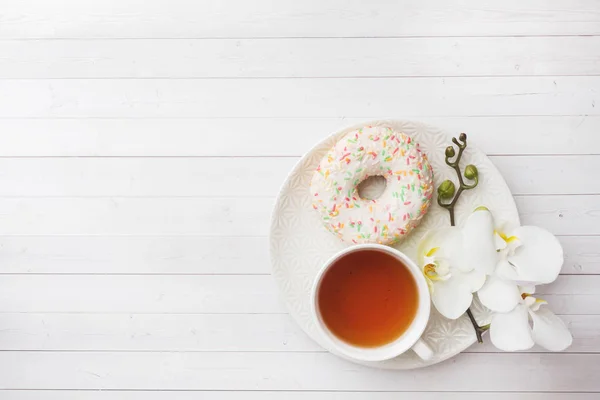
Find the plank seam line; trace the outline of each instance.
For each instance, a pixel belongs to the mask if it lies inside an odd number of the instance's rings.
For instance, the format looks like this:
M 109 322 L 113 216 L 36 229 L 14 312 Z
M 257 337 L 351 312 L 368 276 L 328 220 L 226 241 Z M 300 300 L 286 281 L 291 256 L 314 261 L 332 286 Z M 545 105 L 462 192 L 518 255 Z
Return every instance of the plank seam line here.
M 149 312 L 72 312 L 22 312 L 0 311 L 0 316 L 5 315 L 35 315 L 33 314 L 42 315 L 77 315 L 81 314 L 86 315 L 131 315 L 135 316 L 138 315 L 153 316 L 151 315 L 160 316 L 166 315 L 187 316 L 209 315 L 230 316 L 244 316 L 251 315 L 274 316 L 291 316 L 288 312 L 273 313 L 191 313 Z M 566 314 L 558 313 L 555 315 L 569 317 L 575 316 L 578 317 L 587 317 L 591 318 L 600 317 L 600 314 Z
M 542 34 L 532 35 L 522 34 L 490 35 L 397 35 L 367 36 L 263 36 L 193 36 L 171 37 L 104 37 L 100 36 L 80 37 L 16 37 L 11 38 L 7 37 L 0 38 L 0 41 L 75 41 L 132 40 L 140 41 L 153 40 L 239 40 L 309 40 L 330 39 L 334 40 L 355 39 L 428 39 L 451 38 L 539 38 L 597 37 L 600 36 L 600 32 L 589 34 Z
M 532 78 L 573 77 L 599 77 L 600 74 L 553 74 L 551 75 L 434 75 L 428 76 L 418 75 L 362 76 L 279 76 L 268 76 L 264 77 L 258 76 L 239 77 L 231 76 L 197 77 L 61 77 L 39 78 L 35 77 L 31 78 L 16 78 L 0 77 L 0 81 L 56 81 L 60 80 L 69 81 L 77 80 L 86 81 L 121 80 L 129 80 L 133 81 L 148 80 L 178 81 L 183 80 L 251 80 L 321 80 L 334 79 L 339 80 L 394 79 L 447 79 L 460 79 L 464 78 L 468 79 L 513 78 L 511 79 Z
M 201 354 L 205 353 L 214 354 L 233 354 L 231 353 L 240 354 L 325 354 L 330 353 L 326 350 L 132 350 L 97 350 L 91 349 L 81 350 L 63 349 L 65 350 L 43 349 L 0 349 L 0 353 L 78 353 L 121 354 L 125 353 L 130 354 L 180 354 L 184 353 L 193 354 Z M 509 354 L 528 355 L 544 355 L 548 354 L 567 355 L 600 355 L 600 351 L 592 352 L 571 352 L 565 351 L 561 352 L 537 351 L 529 351 L 525 352 L 514 352 Z M 507 354 L 501 350 L 495 351 L 470 351 L 468 349 L 460 352 L 466 354 Z
M 125 353 L 142 353 L 165 354 L 195 353 L 196 354 L 202 353 L 219 354 L 225 353 L 230 354 L 232 353 L 239 354 L 329 354 L 328 350 L 289 351 L 259 350 L 166 350 L 49 350 L 45 349 L 29 350 L 25 349 L 21 350 L 7 350 L 1 349 L 0 353 L 78 353 L 82 354 L 95 353 L 99 353 L 103 354 L 110 353 L 120 354 Z M 522 357 L 534 354 L 537 355 L 546 355 L 550 354 L 554 356 L 585 355 L 595 356 L 600 354 L 597 352 L 558 352 L 538 351 L 516 352 L 504 352 L 500 350 L 496 351 L 470 351 L 466 350 L 460 353 L 473 354 L 498 354 L 508 356 L 513 356 Z
M 246 273 L 175 273 L 126 273 L 104 272 L 92 272 L 88 273 L 68 272 L 2 272 L 0 269 L 0 276 L 71 276 L 108 276 L 115 277 L 138 276 L 170 276 L 174 277 L 181 276 L 215 276 L 224 277 L 241 276 L 245 277 L 266 276 L 271 276 L 272 274 L 268 272 Z M 560 273 L 559 276 L 599 276 L 600 273 Z
M 102 388 L 94 389 L 77 389 L 35 388 L 31 389 L 21 388 L 1 388 L 0 392 L 9 391 L 16 391 L 34 392 L 38 391 L 53 392 L 144 392 L 183 392 L 206 393 L 231 392 L 248 393 L 463 393 L 467 394 L 472 393 L 479 393 L 483 394 L 490 393 L 508 393 L 531 394 L 541 393 L 544 394 L 564 393 L 573 394 L 591 394 L 600 392 L 580 391 L 517 391 L 505 390 L 501 392 L 495 391 L 467 390 L 454 390 L 450 391 L 438 390 L 427 390 L 423 391 L 407 390 L 350 390 L 320 389 L 304 390 L 300 389 L 294 390 L 285 389 L 275 390 L 255 389 L 257 390 L 239 389 L 151 389 L 106 389 Z
M 208 195 L 132 195 L 110 194 L 104 195 L 0 195 L 0 199 L 224 199 L 233 200 L 250 198 L 255 199 L 270 199 L 275 201 L 276 195 L 243 195 L 239 196 L 219 195 L 212 196 Z M 591 192 L 589 193 L 533 193 L 529 194 L 525 193 L 512 193 L 514 197 L 522 198 L 543 196 L 548 197 L 563 197 L 600 196 L 600 193 Z
M 223 239 L 227 238 L 258 239 L 268 239 L 269 235 L 219 235 L 197 234 L 192 233 L 188 234 L 174 234 L 172 233 L 160 234 L 120 233 L 122 234 L 100 233 L 19 233 L 9 234 L 1 232 L 0 237 L 12 238 L 31 237 L 50 237 L 54 238 L 59 237 L 92 237 L 96 238 L 100 237 L 117 238 L 128 238 L 130 237 L 145 238 L 167 237 L 171 238 L 184 237 L 190 238 L 194 237 L 203 238 L 208 238 Z M 586 238 L 595 238 L 600 237 L 600 233 L 596 234 L 584 234 L 556 234 L 555 237 Z
M 83 233 L 79 234 L 38 234 L 34 233 L 30 234 L 12 234 L 0 233 L 0 237 L 6 237 L 10 238 L 15 237 L 67 237 L 75 236 L 88 237 L 105 237 L 109 238 L 116 237 L 138 237 L 142 238 L 151 237 L 179 237 L 220 238 L 231 238 L 254 239 L 268 239 L 269 235 L 219 235 L 197 234 L 171 234 L 167 233 L 163 234 L 90 234 Z M 555 237 L 564 237 L 575 238 L 579 237 L 586 238 L 593 238 L 600 237 L 600 234 L 556 234 Z
M 160 316 L 164 315 L 171 316 L 188 316 L 209 315 L 230 316 L 241 315 L 245 316 L 252 315 L 268 315 L 289 316 L 289 313 L 284 311 L 280 312 L 244 312 L 246 313 L 240 312 L 151 312 L 129 311 L 116 312 L 108 311 L 25 311 L 12 311 L 0 310 L 0 315 L 31 315 L 31 314 L 46 315 L 125 315 L 129 316 L 134 315 L 145 315 Z M 593 317 L 600 316 L 600 314 L 583 314 L 572 313 L 568 314 L 555 314 L 557 315 L 587 317 Z M 567 294 L 557 296 L 573 296 Z M 590 297 L 595 295 L 586 295 Z
M 349 119 L 372 119 L 394 119 L 399 117 L 389 116 L 369 116 L 351 115 L 341 116 L 337 115 L 325 116 L 261 116 L 257 117 L 239 116 L 196 117 L 188 116 L 176 116 L 172 117 L 164 116 L 144 116 L 142 117 L 130 116 L 38 116 L 0 116 L 0 120 L 97 120 L 202 120 L 314 120 L 333 119 L 342 122 Z M 583 118 L 600 118 L 600 115 L 590 114 L 496 114 L 454 115 L 430 115 L 425 114 L 408 116 L 409 120 L 416 118 L 452 119 L 469 118 L 531 118 L 529 117 L 544 118 L 578 117 Z
M 283 389 L 279 390 L 243 389 L 166 389 L 157 388 L 137 389 L 117 388 L 119 389 L 99 387 L 101 388 L 87 388 L 85 389 L 75 388 L 2 388 L 0 391 L 41 391 L 92 392 L 180 392 L 211 393 L 228 392 L 251 393 L 255 392 L 260 393 L 368 393 L 459 393 L 469 394 L 474 393 L 486 394 L 503 393 L 530 394 L 591 394 L 600 393 L 597 391 L 513 391 L 509 390 L 497 391 L 436 391 L 426 390 L 422 391 L 384 390 L 349 390 L 321 389 L 305 390 L 299 389 L 295 390 Z
M 290 154 L 284 154 L 282 155 L 0 155 L 0 159 L 209 159 L 270 159 L 290 159 L 299 160 L 303 154 L 288 155 Z M 595 157 L 600 156 L 600 153 L 485 153 L 489 157 L 518 157 L 537 158 L 560 157 Z

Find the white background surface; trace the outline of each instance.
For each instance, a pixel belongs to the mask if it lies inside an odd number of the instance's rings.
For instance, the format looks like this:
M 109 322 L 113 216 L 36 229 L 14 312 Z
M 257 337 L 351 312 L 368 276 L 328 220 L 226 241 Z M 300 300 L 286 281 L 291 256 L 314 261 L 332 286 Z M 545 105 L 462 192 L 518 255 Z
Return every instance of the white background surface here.
M 388 400 L 597 399 L 600 395 L 600 178 L 600 1 L 592 0 L 335 1 L 331 0 L 95 1 L 0 0 L 0 399 L 181 400 L 195 399 Z M 323 352 L 294 325 L 280 302 L 269 269 L 267 236 L 270 211 L 278 188 L 298 157 L 326 134 L 358 121 L 384 117 L 414 119 L 434 124 L 452 133 L 467 132 L 472 142 L 489 154 L 514 192 L 523 223 L 543 226 L 559 236 L 568 257 L 559 280 L 546 288 L 544 297 L 571 327 L 575 340 L 566 353 L 550 354 L 537 347 L 526 353 L 505 354 L 484 343 L 441 365 L 409 372 L 378 371 L 347 363 Z

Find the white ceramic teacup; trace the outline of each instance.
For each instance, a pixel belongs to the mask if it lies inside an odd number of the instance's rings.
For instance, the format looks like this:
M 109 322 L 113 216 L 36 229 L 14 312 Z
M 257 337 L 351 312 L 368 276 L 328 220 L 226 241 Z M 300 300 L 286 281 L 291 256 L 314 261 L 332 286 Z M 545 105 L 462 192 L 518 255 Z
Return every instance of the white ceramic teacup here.
M 396 357 L 411 349 L 421 358 L 425 360 L 430 359 L 433 355 L 431 348 L 420 338 L 426 327 L 430 314 L 430 295 L 427 283 L 421 271 L 415 263 L 403 253 L 389 246 L 373 244 L 363 244 L 349 247 L 337 253 L 327 261 L 318 273 L 313 284 L 311 292 L 311 311 L 315 324 L 322 335 L 327 341 L 330 349 L 347 358 L 363 361 L 382 361 Z M 327 327 L 323 320 L 319 310 L 319 287 L 327 270 L 339 260 L 351 253 L 360 251 L 378 251 L 386 253 L 399 260 L 398 268 L 407 268 L 415 280 L 419 299 L 416 314 L 408 329 L 397 339 L 387 344 L 377 347 L 360 347 L 352 345 L 336 337 Z

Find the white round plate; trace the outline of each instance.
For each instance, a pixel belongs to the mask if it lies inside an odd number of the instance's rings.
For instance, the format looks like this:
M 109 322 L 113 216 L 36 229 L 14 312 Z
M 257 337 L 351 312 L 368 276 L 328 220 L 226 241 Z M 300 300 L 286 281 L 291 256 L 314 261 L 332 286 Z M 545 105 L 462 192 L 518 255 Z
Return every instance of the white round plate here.
M 331 256 L 349 244 L 342 241 L 326 230 L 311 204 L 309 189 L 312 176 L 323 156 L 341 137 L 351 130 L 365 125 L 388 126 L 408 134 L 419 142 L 422 150 L 426 153 L 434 171 L 436 188 L 444 179 L 451 179 L 456 183 L 456 174 L 445 162 L 444 152 L 453 137 L 432 126 L 410 121 L 389 120 L 368 122 L 348 128 L 332 135 L 317 145 L 306 154 L 293 169 L 282 186 L 273 211 L 270 234 L 270 248 L 273 274 L 293 318 L 308 335 L 323 347 L 325 342 L 313 325 L 310 313 L 310 288 L 317 271 Z M 463 192 L 455 210 L 457 225 L 461 226 L 466 217 L 478 206 L 485 205 L 492 211 L 496 220 L 519 224 L 519 218 L 512 195 L 502 176 L 484 153 L 469 142 L 460 164 L 463 171 L 466 164 L 473 164 L 479 169 L 479 184 L 475 189 Z M 434 350 L 435 356 L 427 361 L 423 361 L 410 351 L 394 359 L 382 362 L 362 363 L 374 367 L 392 369 L 412 369 L 438 363 L 459 353 L 475 342 L 474 330 L 466 315 L 457 320 L 449 320 L 441 316 L 432 308 L 431 318 L 422 337 Z M 427 230 L 450 225 L 448 212 L 437 205 L 437 199 L 434 195 L 431 207 L 418 228 L 402 242 L 393 246 L 414 259 L 418 241 Z M 489 313 L 475 300 L 472 310 L 481 325 L 489 322 Z

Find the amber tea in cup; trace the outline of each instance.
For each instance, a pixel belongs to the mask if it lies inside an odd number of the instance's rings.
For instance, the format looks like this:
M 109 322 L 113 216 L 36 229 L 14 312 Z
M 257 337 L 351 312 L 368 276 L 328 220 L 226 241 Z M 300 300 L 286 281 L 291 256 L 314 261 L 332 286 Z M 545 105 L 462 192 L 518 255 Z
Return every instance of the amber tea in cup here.
M 419 305 L 419 289 L 411 271 L 400 259 L 386 252 L 366 249 L 348 253 L 337 260 L 325 271 L 319 286 L 317 296 L 317 305 L 323 322 L 329 331 L 338 338 L 353 346 L 368 348 L 382 346 L 395 341 L 407 331 L 415 319 Z

